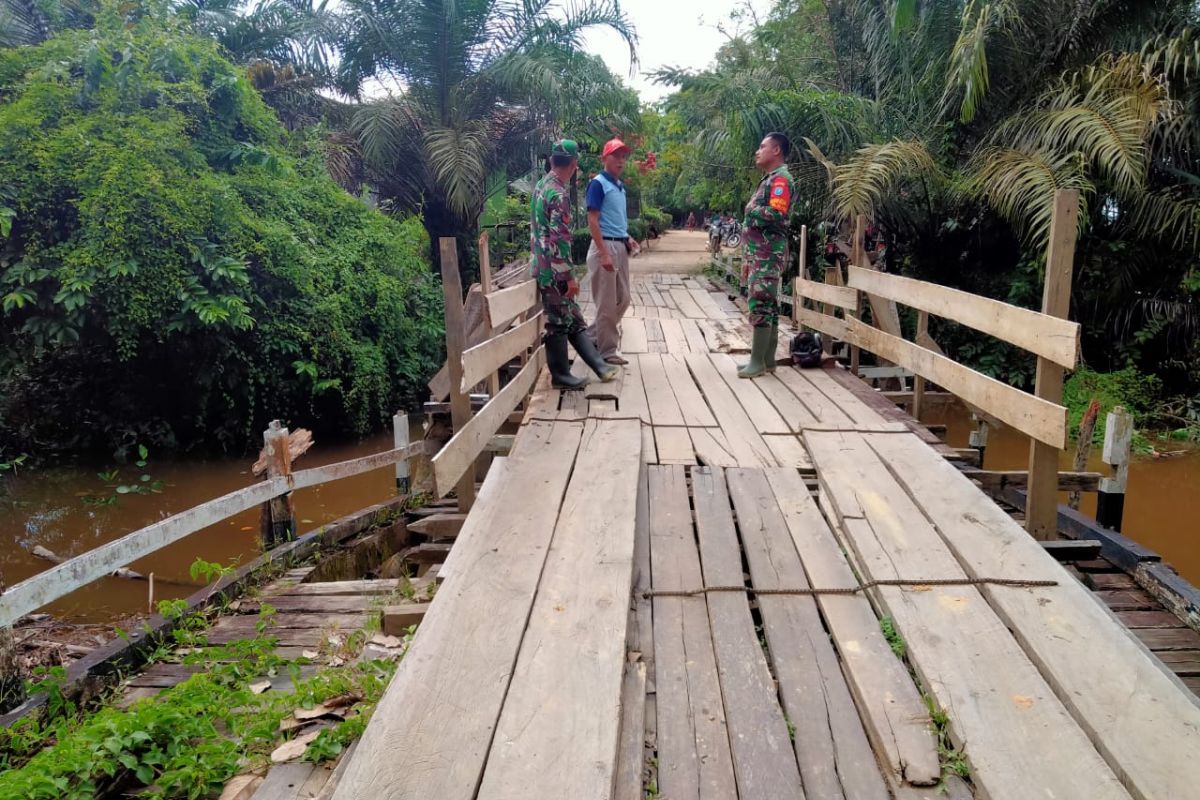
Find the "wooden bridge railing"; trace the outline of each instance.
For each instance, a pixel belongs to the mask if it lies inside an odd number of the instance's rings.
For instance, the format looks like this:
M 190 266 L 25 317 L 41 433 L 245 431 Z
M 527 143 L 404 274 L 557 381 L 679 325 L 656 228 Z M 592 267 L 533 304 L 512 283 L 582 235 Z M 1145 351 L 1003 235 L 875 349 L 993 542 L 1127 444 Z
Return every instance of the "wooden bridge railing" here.
M 436 495 L 442 497 L 458 484 L 460 508 L 469 508 L 474 492 L 473 464 L 511 413 L 529 393 L 542 362 L 540 347 L 531 358 L 526 356 L 528 349 L 536 344 L 540 315 L 518 320 L 538 301 L 534 281 L 528 280 L 510 288 L 494 291 L 488 265 L 485 233 L 481 249 L 486 323 L 496 335 L 470 348 L 464 348 L 463 304 L 454 239 L 441 240 L 446 299 L 450 384 L 449 393 L 456 434 L 432 459 Z M 408 443 L 408 415 L 396 414 L 395 421 L 395 448 L 351 460 L 293 472 L 287 451 L 288 431 L 274 422 L 264 435 L 267 475 L 262 482 L 229 493 L 159 521 L 68 560 L 12 586 L 0 593 L 0 628 L 8 627 L 25 615 L 170 544 L 239 513 L 267 504 L 271 509 L 271 524 L 283 534 L 263 533 L 266 544 L 290 538 L 293 526 L 290 506 L 285 502 L 293 491 L 397 464 L 397 487 L 407 492 L 409 458 L 426 453 L 425 441 Z M 475 416 L 471 417 L 471 386 L 485 381 L 492 394 Z M 527 362 L 512 380 L 501 388 L 497 370 L 518 356 Z
M 480 238 L 480 285 L 482 289 L 485 316 L 483 327 L 491 332 L 490 337 L 468 348 L 462 288 L 458 265 L 456 240 L 444 237 L 439 242 L 445 309 L 449 403 L 454 434 L 432 460 L 435 495 L 441 498 L 455 488 L 459 511 L 466 513 L 474 502 L 475 462 L 511 414 L 530 392 L 543 363 L 543 351 L 539 344 L 540 312 L 529 314 L 539 300 L 535 281 L 529 278 L 509 288 L 495 289 L 490 267 L 486 231 Z M 471 408 L 471 389 L 485 381 L 491 396 L 472 417 Z M 506 385 L 500 388 L 499 371 L 517 357 L 525 363 Z
M 285 497 L 295 490 L 326 483 L 403 462 L 425 452 L 425 442 L 414 442 L 385 451 L 354 459 L 268 478 L 259 483 L 231 492 L 128 534 L 61 563 L 10 587 L 0 595 L 0 627 L 10 626 L 21 617 L 83 586 L 204 528 L 278 498 Z M 406 426 L 408 417 L 401 415 Z
M 1027 527 L 1037 539 L 1054 538 L 1057 518 L 1058 452 L 1068 445 L 1067 409 L 1061 405 L 1063 370 L 1074 368 L 1079 358 L 1079 324 L 1067 320 L 1078 206 L 1078 192 L 1060 189 L 1056 196 L 1047 261 L 1043 310 L 1037 312 L 935 284 L 877 272 L 862 258 L 859 266 L 850 266 L 844 287 L 800 278 L 795 282 L 795 321 L 871 352 L 919 376 L 913 400 L 917 405 L 926 380 L 932 381 L 976 408 L 1028 435 L 1031 441 Z M 946 356 L 928 334 L 928 315 L 949 319 L 1027 350 L 1037 357 L 1036 387 L 1032 394 L 968 368 Z M 897 302 L 919 311 L 916 342 L 901 337 L 895 310 Z M 857 318 L 863 295 L 867 296 L 875 319 L 895 321 L 894 332 L 865 324 Z M 805 299 L 814 307 L 803 308 Z

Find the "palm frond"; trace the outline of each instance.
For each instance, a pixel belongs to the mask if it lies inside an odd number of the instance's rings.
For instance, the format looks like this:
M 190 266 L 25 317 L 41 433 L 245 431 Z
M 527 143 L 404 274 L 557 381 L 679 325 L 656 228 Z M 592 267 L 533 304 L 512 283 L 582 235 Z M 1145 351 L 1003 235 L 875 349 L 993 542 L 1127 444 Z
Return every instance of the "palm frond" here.
M 488 127 L 485 121 L 473 120 L 452 128 L 435 128 L 428 131 L 424 138 L 424 151 L 433 176 L 444 193 L 447 207 L 457 215 L 467 219 L 479 210 L 488 172 L 488 157 L 492 149 Z
M 1021 147 L 991 147 L 982 151 L 968 168 L 965 190 L 970 195 L 983 201 L 1011 224 L 1032 245 L 1042 245 L 1048 240 L 1055 190 L 1062 188 L 1080 189 L 1082 204 L 1095 189 L 1085 174 L 1083 159 L 1076 153 L 1059 154 Z M 1085 212 L 1080 214 L 1081 222 L 1088 217 Z
M 895 140 L 887 143 L 868 145 L 858 150 L 848 161 L 837 168 L 833 188 L 833 196 L 839 215 L 851 218 L 860 214 L 872 215 L 874 209 L 882 204 L 886 194 L 895 190 L 898 184 L 906 178 L 937 177 L 940 172 L 935 162 L 922 142 Z

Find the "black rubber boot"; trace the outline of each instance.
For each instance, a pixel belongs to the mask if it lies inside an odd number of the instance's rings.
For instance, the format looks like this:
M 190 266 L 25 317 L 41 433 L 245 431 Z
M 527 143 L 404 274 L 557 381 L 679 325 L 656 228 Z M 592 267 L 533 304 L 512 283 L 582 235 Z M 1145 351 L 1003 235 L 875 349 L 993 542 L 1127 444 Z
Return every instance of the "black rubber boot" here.
M 563 333 L 544 336 L 547 366 L 551 375 L 553 387 L 565 390 L 572 390 L 581 389 L 588 384 L 588 377 L 576 377 L 571 373 L 567 347 L 567 335 Z
M 603 382 L 609 382 L 615 379 L 620 371 L 618 366 L 607 363 L 601 358 L 592 341 L 584 330 L 580 330 L 570 335 L 569 339 L 571 344 L 578 354 Z

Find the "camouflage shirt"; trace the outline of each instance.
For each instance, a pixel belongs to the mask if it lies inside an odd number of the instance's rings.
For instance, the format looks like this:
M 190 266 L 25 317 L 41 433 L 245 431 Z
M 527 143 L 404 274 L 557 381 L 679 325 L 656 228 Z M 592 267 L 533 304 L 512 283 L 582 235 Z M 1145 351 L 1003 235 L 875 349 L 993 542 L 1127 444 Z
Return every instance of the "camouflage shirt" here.
M 781 165 L 764 176 L 745 208 L 744 222 L 748 254 L 757 260 L 782 255 L 786 250 L 789 217 L 794 191 L 794 182 L 785 164 Z
M 539 286 L 548 286 L 557 273 L 571 273 L 571 238 L 569 198 L 565 186 L 554 172 L 548 172 L 537 184 L 532 197 L 531 244 L 531 276 L 537 279 Z

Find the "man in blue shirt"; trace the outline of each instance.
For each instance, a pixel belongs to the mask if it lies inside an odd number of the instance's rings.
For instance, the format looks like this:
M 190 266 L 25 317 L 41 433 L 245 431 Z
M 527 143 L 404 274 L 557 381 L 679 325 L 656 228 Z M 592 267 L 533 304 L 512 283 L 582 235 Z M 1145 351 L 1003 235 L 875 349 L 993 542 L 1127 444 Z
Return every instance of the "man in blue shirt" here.
M 595 318 L 588 330 L 604 360 L 611 364 L 627 364 L 620 352 L 620 322 L 631 302 L 628 258 L 639 251 L 637 243 L 629 237 L 625 186 L 620 178 L 631 151 L 629 147 L 618 138 L 605 143 L 601 156 L 604 170 L 589 182 L 586 195 L 588 223 L 592 238 L 587 257 L 592 299 L 596 306 Z

